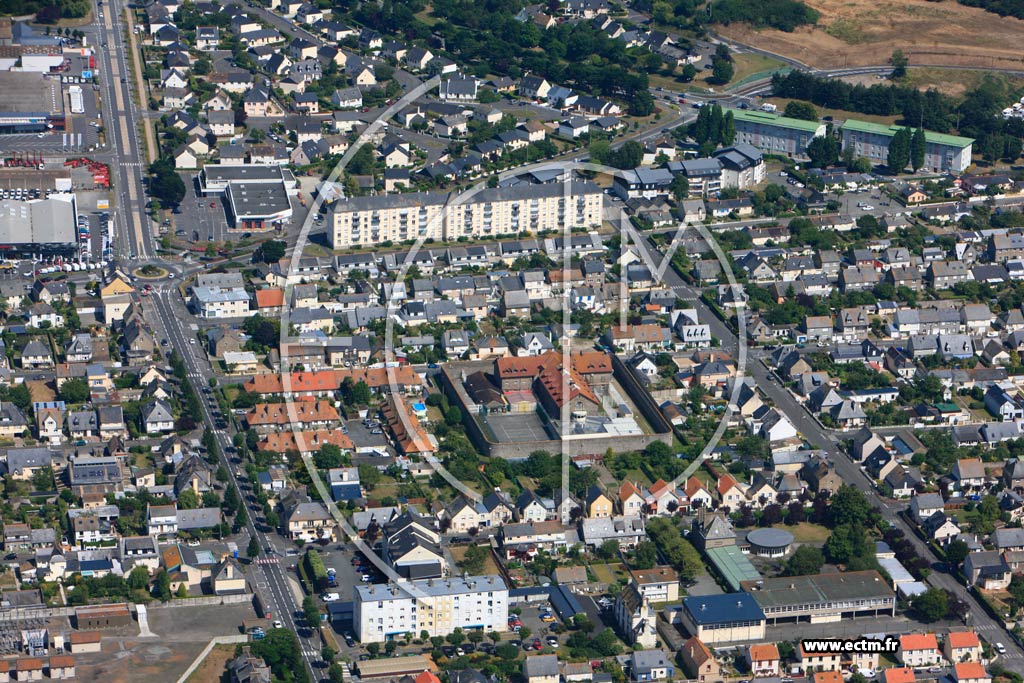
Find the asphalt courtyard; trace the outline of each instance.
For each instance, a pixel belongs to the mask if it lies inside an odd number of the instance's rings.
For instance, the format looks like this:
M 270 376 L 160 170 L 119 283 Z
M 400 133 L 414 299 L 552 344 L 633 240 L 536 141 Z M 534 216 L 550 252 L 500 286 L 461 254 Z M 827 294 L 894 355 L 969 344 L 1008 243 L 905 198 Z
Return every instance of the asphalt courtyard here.
M 514 442 L 547 441 L 553 440 L 547 432 L 537 414 L 531 413 L 521 414 L 487 415 L 486 421 L 498 441 L 503 443 Z

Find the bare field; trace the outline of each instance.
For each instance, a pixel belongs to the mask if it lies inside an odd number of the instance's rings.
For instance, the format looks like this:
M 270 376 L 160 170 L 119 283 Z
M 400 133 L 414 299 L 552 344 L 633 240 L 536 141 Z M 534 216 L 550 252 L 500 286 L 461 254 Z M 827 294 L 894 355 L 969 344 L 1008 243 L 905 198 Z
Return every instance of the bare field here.
M 806 0 L 822 14 L 817 26 L 788 33 L 776 30 L 755 30 L 746 25 L 736 24 L 718 27 L 719 32 L 728 38 L 797 60 L 815 68 L 837 68 L 885 64 L 894 49 L 902 49 L 912 65 L 940 65 L 1024 70 L 1024 55 L 1019 51 L 1020 36 L 1024 34 L 1024 21 L 1009 17 L 1001 17 L 978 8 L 967 7 L 951 1 L 905 0 L 901 2 L 872 2 L 868 0 Z

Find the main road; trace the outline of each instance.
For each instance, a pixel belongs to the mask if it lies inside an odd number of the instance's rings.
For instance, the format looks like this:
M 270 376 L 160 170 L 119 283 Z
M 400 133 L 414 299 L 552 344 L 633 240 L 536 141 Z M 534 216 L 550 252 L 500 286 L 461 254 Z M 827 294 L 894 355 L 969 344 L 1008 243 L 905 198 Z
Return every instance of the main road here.
M 187 380 L 200 398 L 205 426 L 214 434 L 218 445 L 220 462 L 228 471 L 231 485 L 236 486 L 243 504 L 251 505 L 250 496 L 257 482 L 249 482 L 249 492 L 244 492 L 235 465 L 228 456 L 229 449 L 233 450 L 230 423 L 226 415 L 220 417 L 218 406 L 209 391 L 208 378 L 213 377 L 213 370 L 195 337 L 182 322 L 189 317 L 175 289 L 158 287 L 144 306 L 157 337 L 167 339 L 170 347 L 176 350 L 183 359 L 187 372 Z M 250 507 L 246 532 L 249 538 L 255 538 L 261 549 L 262 562 L 255 562 L 250 566 L 249 579 L 268 602 L 274 619 L 298 634 L 303 659 L 310 669 L 314 681 L 318 678 L 316 666 L 320 660 L 319 647 L 312 637 L 320 625 L 307 623 L 302 631 L 297 617 L 302 609 L 280 560 L 282 556 L 275 545 L 276 539 L 265 531 L 266 525 L 256 523 L 262 519 L 262 512 L 257 512 Z M 228 429 L 216 429 L 218 418 L 228 423 Z
M 754 379 L 757 387 L 774 403 L 775 407 L 788 417 L 811 445 L 826 452 L 844 483 L 856 486 L 863 492 L 871 505 L 880 509 L 884 518 L 902 531 L 923 558 L 933 559 L 932 552 L 898 513 L 907 506 L 886 499 L 878 493 L 873 483 L 840 446 L 840 439 L 835 432 L 823 428 L 779 381 L 777 377 L 755 356 L 751 355 L 745 373 Z M 992 618 L 978 602 L 979 598 L 948 573 L 932 571 L 927 580 L 930 585 L 947 590 L 970 606 L 970 624 L 989 641 L 1004 643 L 1008 652 L 999 658 L 1008 669 L 1024 675 L 1024 652 L 1008 635 L 1002 624 Z M 700 292 L 690 286 L 669 266 L 662 277 L 664 285 L 672 288 L 678 296 L 698 309 L 700 319 L 709 325 L 713 336 L 718 338 L 726 350 L 737 350 L 737 336 L 699 297 Z M 648 242 L 647 246 L 653 253 L 654 249 Z
M 112 143 L 111 179 L 116 192 L 115 225 L 121 227 L 118 253 L 121 258 L 144 260 L 156 253 L 152 247 L 153 225 L 146 211 L 146 199 L 143 189 L 144 155 L 141 149 L 142 137 L 137 128 L 145 114 L 132 99 L 131 86 L 133 80 L 127 55 L 129 50 L 125 35 L 126 25 L 122 18 L 122 12 L 130 11 L 126 0 L 108 0 L 106 7 L 97 7 L 101 38 L 96 49 L 108 140 Z M 146 93 L 140 93 L 140 100 L 145 103 Z

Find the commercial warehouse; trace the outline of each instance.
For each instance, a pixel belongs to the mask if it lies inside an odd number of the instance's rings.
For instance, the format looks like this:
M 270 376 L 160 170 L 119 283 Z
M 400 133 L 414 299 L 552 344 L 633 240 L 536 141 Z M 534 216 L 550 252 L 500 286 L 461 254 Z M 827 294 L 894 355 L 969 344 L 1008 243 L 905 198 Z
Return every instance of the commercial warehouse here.
M 574 181 L 569 183 L 522 184 L 484 189 L 464 201 L 460 193 L 418 193 L 358 197 L 337 202 L 333 208 L 327 237 L 333 249 L 376 245 L 386 241 L 398 242 L 423 238 L 452 241 L 462 238 L 476 238 L 564 229 L 566 222 L 571 227 L 597 227 L 601 224 L 603 200 L 601 189 L 589 182 Z
M 6 258 L 35 255 L 44 258 L 56 256 L 75 257 L 78 252 L 76 221 L 77 212 L 74 194 L 58 194 L 46 199 L 25 201 L 9 200 L 0 200 L 0 255 Z
M 48 129 L 63 130 L 65 126 L 64 100 L 59 77 L 50 77 L 40 73 L 6 71 L 0 73 L 0 134 L 40 132 Z
M 279 166 L 233 166 L 205 165 L 199 176 L 200 190 L 204 196 L 219 195 L 224 196 L 230 229 L 241 231 L 266 231 L 278 226 L 293 216 L 290 197 L 296 192 L 296 181 L 290 171 Z
M 889 145 L 892 139 L 903 127 L 894 125 L 890 126 L 852 119 L 847 119 L 841 127 L 842 145 L 843 152 L 850 150 L 855 157 L 864 157 L 875 163 L 886 163 Z M 929 131 L 925 131 L 926 147 L 925 168 L 934 171 L 962 172 L 971 164 L 973 139 Z
M 807 148 L 813 138 L 825 135 L 826 127 L 824 123 L 786 117 L 762 111 L 736 109 L 732 111 L 736 132 L 735 142 L 751 145 L 763 152 L 801 158 L 805 158 Z
M 781 577 L 741 582 L 742 589 L 749 592 L 763 611 L 766 618 L 774 624 L 781 620 L 806 621 L 813 623 L 836 622 L 849 617 L 885 614 L 894 615 L 896 600 L 895 594 L 883 577 L 875 570 L 854 572 L 832 573 L 793 577 Z

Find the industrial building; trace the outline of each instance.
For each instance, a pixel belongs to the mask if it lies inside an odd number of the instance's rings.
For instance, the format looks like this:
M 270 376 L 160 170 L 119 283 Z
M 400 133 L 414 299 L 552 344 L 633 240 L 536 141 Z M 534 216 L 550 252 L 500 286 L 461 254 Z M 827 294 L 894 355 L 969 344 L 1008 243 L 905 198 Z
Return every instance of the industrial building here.
M 851 150 L 855 157 L 863 157 L 875 163 L 886 163 L 889 145 L 892 139 L 903 127 L 894 125 L 890 126 L 852 119 L 847 119 L 841 127 L 842 145 L 843 151 Z M 974 139 L 964 137 L 925 131 L 926 147 L 924 168 L 933 171 L 963 172 L 970 164 Z
M 766 618 L 774 624 L 781 620 L 808 621 L 812 623 L 829 623 L 856 616 L 876 616 L 882 614 L 895 615 L 896 595 L 885 579 L 875 570 L 821 574 L 805 576 L 772 578 L 741 582 L 741 588 L 749 592 L 762 610 Z
M 523 184 L 484 189 L 462 202 L 460 193 L 416 193 L 357 197 L 335 203 L 332 211 L 328 236 L 331 247 L 337 249 L 355 246 L 373 246 L 385 241 L 398 242 L 423 238 L 450 241 L 505 235 L 563 229 L 567 222 L 570 227 L 598 227 L 601 222 L 603 193 L 597 186 L 589 182 L 573 181 L 569 183 Z
M 289 170 L 277 165 L 257 166 L 226 166 L 205 165 L 199 176 L 200 192 L 206 196 L 223 196 L 231 230 L 255 232 L 270 230 L 281 225 L 292 217 L 291 196 L 297 192 L 296 180 Z
M 0 134 L 31 133 L 49 130 L 63 130 L 65 126 L 65 116 L 64 101 L 60 78 L 34 72 L 2 71 L 0 75 Z
M 786 117 L 762 111 L 736 109 L 732 111 L 736 132 L 735 143 L 750 145 L 763 152 L 805 159 L 807 148 L 813 138 L 826 135 L 826 127 L 824 123 Z
M 36 256 L 43 258 L 58 256 L 72 258 L 78 255 L 76 219 L 77 211 L 75 196 L 70 193 L 52 195 L 46 199 L 24 201 L 14 200 L 0 200 L 0 256 L 7 258 Z
M 456 629 L 504 632 L 508 627 L 508 587 L 498 574 L 455 578 L 392 582 L 387 584 L 373 584 L 356 586 L 353 620 L 358 640 L 363 643 L 382 642 L 410 633 L 417 636 L 425 629 L 431 637 L 448 635 Z

